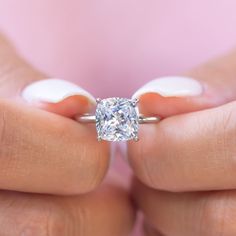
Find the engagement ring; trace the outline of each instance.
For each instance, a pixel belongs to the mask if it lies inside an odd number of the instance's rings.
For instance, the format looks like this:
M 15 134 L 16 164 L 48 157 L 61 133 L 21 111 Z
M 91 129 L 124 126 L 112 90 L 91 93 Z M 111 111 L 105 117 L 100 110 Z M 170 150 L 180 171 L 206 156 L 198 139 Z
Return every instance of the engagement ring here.
M 139 140 L 138 135 L 139 124 L 154 123 L 160 121 L 160 117 L 146 117 L 140 114 L 137 106 L 138 102 L 138 99 L 129 99 L 125 98 L 111 97 L 113 98 L 100 99 L 96 99 L 97 105 L 95 115 L 86 114 L 81 116 L 77 116 L 76 120 L 83 123 L 96 123 L 97 137 L 99 141 L 103 140 L 110 141 L 123 141 L 132 140 L 137 141 Z

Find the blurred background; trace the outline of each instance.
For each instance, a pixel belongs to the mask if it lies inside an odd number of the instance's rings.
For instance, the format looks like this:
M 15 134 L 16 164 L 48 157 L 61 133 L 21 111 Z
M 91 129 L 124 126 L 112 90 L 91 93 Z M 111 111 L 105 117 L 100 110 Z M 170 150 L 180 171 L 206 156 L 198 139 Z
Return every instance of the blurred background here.
M 10 37 L 20 51 L 31 63 L 51 76 L 74 81 L 91 92 L 97 97 L 119 96 L 130 97 L 134 91 L 144 83 L 156 77 L 164 75 L 174 75 L 190 69 L 190 68 L 230 49 L 236 45 L 236 0 L 230 0 L 108 0 L 4 0 L 0 0 L 0 29 Z M 139 235 L 138 229 L 135 235 Z M 120 165 L 120 169 L 125 168 Z
M 227 50 L 235 45 L 236 41 L 236 0 L 230 0 L 108 0 L 6 0 L 0 0 L 0 28 L 7 33 L 24 55 L 35 65 L 53 76 L 75 81 L 93 93 L 97 96 L 104 97 L 117 95 L 122 96 L 129 96 L 140 86 L 145 82 L 158 76 L 178 74 L 210 58 Z

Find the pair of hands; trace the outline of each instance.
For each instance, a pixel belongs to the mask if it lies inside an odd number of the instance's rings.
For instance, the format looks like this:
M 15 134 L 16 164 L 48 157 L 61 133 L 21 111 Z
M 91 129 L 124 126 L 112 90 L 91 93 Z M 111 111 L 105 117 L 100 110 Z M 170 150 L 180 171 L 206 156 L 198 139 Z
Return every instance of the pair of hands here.
M 72 97 L 54 104 L 44 103 L 32 104 L 43 109 L 34 108 L 21 99 L 21 91 L 25 86 L 45 76 L 25 63 L 5 39 L 0 36 L 0 75 L 1 79 L 0 96 L 0 137 L 0 189 L 0 235 L 14 236 L 19 235 L 26 236 L 31 235 L 70 236 L 79 235 L 114 236 L 129 235 L 135 220 L 135 210 L 129 196 L 130 190 L 124 188 L 114 172 L 106 176 L 109 166 L 110 148 L 108 142 L 97 142 L 94 127 L 83 125 L 65 117 L 88 111 L 90 104 L 88 100 L 81 96 Z M 186 75 L 197 79 L 204 88 L 200 95 L 183 97 L 164 97 L 154 93 L 147 93 L 140 98 L 140 108 L 144 114 L 158 114 L 165 118 L 158 124 L 143 125 L 139 131 L 140 142 L 128 142 L 128 159 L 137 179 L 134 180 L 131 192 L 138 208 L 144 212 L 145 217 L 144 228 L 147 236 L 178 236 L 221 235 L 228 236 L 235 235 L 236 209 L 236 167 L 235 163 L 236 143 L 235 135 L 236 119 L 235 106 L 236 76 L 236 52 L 230 54 L 187 73 Z

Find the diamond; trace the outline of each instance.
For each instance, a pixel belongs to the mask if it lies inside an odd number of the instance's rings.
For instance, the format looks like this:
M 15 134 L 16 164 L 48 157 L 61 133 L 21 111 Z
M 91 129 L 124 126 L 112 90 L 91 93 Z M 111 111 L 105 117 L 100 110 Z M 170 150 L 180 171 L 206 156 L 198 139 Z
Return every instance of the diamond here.
M 138 125 L 139 127 L 138 119 L 139 115 L 136 106 L 137 101 L 131 100 L 131 99 L 112 97 L 114 98 L 109 98 L 98 100 L 96 111 L 96 126 L 98 137 L 98 139 L 101 139 L 109 141 L 124 141 L 133 139 L 136 140 L 138 139 L 137 135 L 138 131 Z

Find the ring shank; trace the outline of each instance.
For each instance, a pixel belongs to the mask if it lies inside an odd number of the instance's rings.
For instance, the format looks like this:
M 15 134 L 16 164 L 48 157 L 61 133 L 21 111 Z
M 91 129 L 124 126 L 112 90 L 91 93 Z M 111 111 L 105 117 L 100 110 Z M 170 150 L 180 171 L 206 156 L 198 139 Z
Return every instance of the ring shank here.
M 155 123 L 159 122 L 161 119 L 160 117 L 156 116 L 151 117 L 147 117 L 143 115 L 139 115 L 139 124 L 142 124 Z
M 139 120 L 138 118 L 139 124 L 141 124 L 156 123 L 160 121 L 161 119 L 161 118 L 157 116 L 156 117 L 152 116 L 154 117 L 147 117 L 143 115 L 139 115 Z M 87 114 L 89 115 L 84 115 L 78 116 L 77 115 L 76 120 L 81 123 L 96 123 L 96 119 L 95 115 L 91 115 Z
M 96 119 L 95 115 L 83 115 L 81 116 L 76 116 L 76 118 L 75 118 L 78 122 L 85 123 L 96 123 Z

